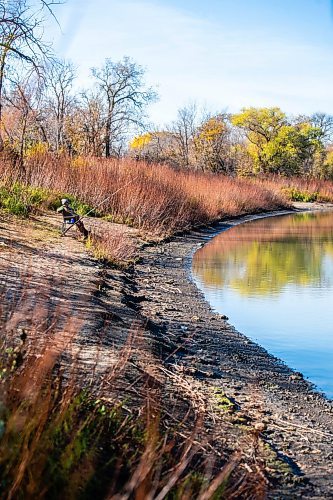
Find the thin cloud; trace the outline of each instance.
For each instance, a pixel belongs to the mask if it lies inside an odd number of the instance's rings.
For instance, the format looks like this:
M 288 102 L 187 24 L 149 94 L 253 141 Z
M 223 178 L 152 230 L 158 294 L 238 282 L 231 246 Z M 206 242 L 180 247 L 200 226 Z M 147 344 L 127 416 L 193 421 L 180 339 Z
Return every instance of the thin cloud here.
M 106 57 L 118 60 L 127 54 L 147 69 L 147 83 L 159 86 L 160 102 L 151 106 L 151 118 L 158 122 L 170 121 L 175 117 L 177 109 L 190 100 L 207 103 L 210 108 L 221 109 L 228 107 L 234 110 L 247 105 L 277 105 L 291 112 L 309 112 L 320 109 L 333 113 L 333 98 L 330 87 L 333 76 L 333 32 L 329 18 L 333 0 L 324 3 L 317 0 L 308 0 L 307 8 L 300 12 L 297 6 L 290 10 L 268 3 L 263 11 L 261 2 L 257 0 L 243 1 L 242 15 L 233 3 L 225 1 L 225 9 L 221 8 L 220 3 L 212 1 L 211 10 L 213 15 L 203 18 L 197 7 L 197 1 L 188 2 L 189 8 L 185 10 L 166 0 L 122 0 L 98 0 L 94 2 L 71 0 L 72 10 L 67 16 L 64 30 L 67 35 L 61 42 L 67 57 L 80 67 L 79 87 L 91 85 L 90 68 L 101 64 Z M 302 0 L 295 0 L 298 5 Z

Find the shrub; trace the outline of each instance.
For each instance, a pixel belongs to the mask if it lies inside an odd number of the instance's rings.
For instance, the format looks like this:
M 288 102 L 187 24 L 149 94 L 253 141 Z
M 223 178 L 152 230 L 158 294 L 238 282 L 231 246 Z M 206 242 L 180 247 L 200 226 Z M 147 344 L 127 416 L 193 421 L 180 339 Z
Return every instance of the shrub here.
M 282 192 L 287 198 L 288 199 L 292 201 L 307 202 L 314 202 L 318 200 L 318 192 L 316 192 L 302 191 L 296 188 L 282 188 L 281 190 Z
M 274 192 L 292 201 L 299 201 L 312 202 L 316 201 L 321 202 L 333 202 L 333 182 L 319 179 L 294 177 L 288 178 L 284 178 L 280 176 L 272 176 L 254 180 L 253 182 Z
M 46 204 L 51 194 L 49 191 L 39 187 L 26 186 L 20 183 L 16 182 L 11 185 L 5 184 L 0 187 L 0 207 L 6 211 L 15 215 L 27 217 L 29 213 L 37 207 Z

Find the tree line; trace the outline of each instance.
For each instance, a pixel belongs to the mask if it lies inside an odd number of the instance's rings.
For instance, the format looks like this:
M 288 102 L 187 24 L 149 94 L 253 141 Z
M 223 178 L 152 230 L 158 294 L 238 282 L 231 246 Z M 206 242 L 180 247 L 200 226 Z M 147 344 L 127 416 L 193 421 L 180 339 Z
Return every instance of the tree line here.
M 0 0 L 0 152 L 23 166 L 25 158 L 36 153 L 46 151 L 73 156 L 118 157 L 125 155 L 151 162 L 169 164 L 178 169 L 187 169 L 232 175 L 250 175 L 271 174 L 309 176 L 333 180 L 333 117 L 324 113 L 291 117 L 278 108 L 245 108 L 237 114 L 201 112 L 194 103 L 179 109 L 176 120 L 161 130 L 148 124 L 147 106 L 158 98 L 156 91 L 145 84 L 145 69 L 128 57 L 116 62 L 109 58 L 99 67 L 91 68 L 91 87 L 86 89 L 76 90 L 77 70 L 71 62 L 56 58 L 44 37 L 45 13 L 52 14 L 57 1 Z
M 176 168 L 192 169 L 201 171 L 218 172 L 230 175 L 248 175 L 276 174 L 286 176 L 307 176 L 325 179 L 333 179 L 333 117 L 324 113 L 316 113 L 311 116 L 303 116 L 290 117 L 279 108 L 275 107 L 267 108 L 244 108 L 238 113 L 233 114 L 225 113 L 211 114 L 199 113 L 196 105 L 192 104 L 179 110 L 177 120 L 164 130 L 155 130 L 134 138 L 130 145 L 131 155 L 148 161 L 172 163 Z

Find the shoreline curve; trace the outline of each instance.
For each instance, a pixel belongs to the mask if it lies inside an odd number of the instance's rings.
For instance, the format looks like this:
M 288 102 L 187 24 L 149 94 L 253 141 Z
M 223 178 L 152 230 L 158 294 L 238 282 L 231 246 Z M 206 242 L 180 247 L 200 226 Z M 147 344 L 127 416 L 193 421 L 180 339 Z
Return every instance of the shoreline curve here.
M 255 422 L 264 428 L 264 438 L 284 459 L 292 463 L 296 474 L 307 483 L 305 488 L 291 488 L 287 495 L 284 489 L 283 498 L 297 498 L 301 491 L 301 498 L 325 497 L 333 492 L 333 478 L 328 471 L 333 469 L 333 402 L 315 389 L 314 385 L 258 344 L 239 332 L 211 307 L 191 276 L 192 259 L 196 250 L 216 235 L 230 227 L 253 219 L 286 214 L 297 211 L 333 209 L 333 205 L 296 204 L 295 209 L 256 214 L 220 222 L 184 235 L 178 235 L 158 245 L 148 245 L 142 249 L 140 262 L 135 266 L 134 274 L 138 295 L 146 297 L 140 306 L 140 312 L 151 322 L 160 351 L 171 369 L 180 369 L 202 383 L 207 391 L 221 388 L 235 404 Z M 275 490 L 274 495 L 280 494 Z

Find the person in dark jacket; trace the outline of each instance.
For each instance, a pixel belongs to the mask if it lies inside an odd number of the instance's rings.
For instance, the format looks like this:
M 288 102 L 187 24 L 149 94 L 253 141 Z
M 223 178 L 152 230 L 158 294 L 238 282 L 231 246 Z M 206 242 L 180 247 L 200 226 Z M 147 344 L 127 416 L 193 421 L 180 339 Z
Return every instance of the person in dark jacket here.
M 61 202 L 62 205 L 57 210 L 58 213 L 62 213 L 63 217 L 64 223 L 75 224 L 80 232 L 84 237 L 84 239 L 87 239 L 89 234 L 88 230 L 85 227 L 82 221 L 80 219 L 79 221 L 79 216 L 70 205 L 69 200 L 67 199 L 62 199 Z

